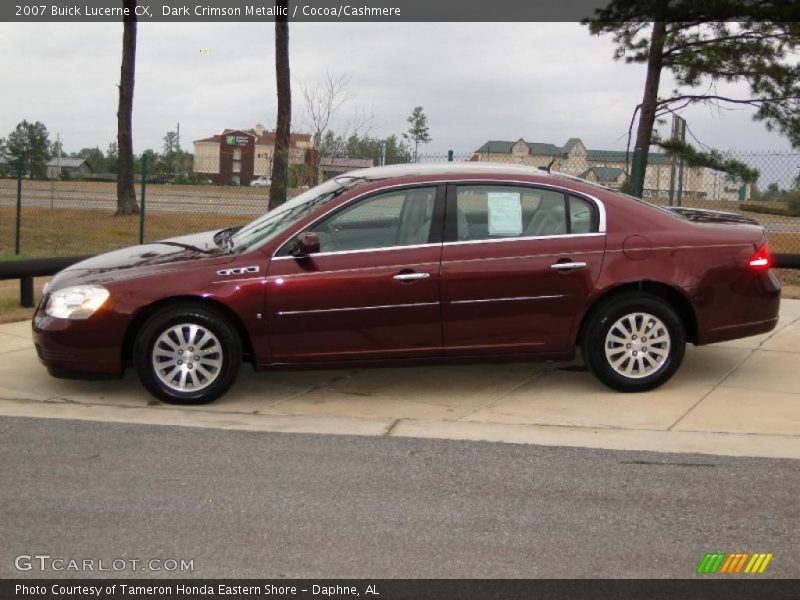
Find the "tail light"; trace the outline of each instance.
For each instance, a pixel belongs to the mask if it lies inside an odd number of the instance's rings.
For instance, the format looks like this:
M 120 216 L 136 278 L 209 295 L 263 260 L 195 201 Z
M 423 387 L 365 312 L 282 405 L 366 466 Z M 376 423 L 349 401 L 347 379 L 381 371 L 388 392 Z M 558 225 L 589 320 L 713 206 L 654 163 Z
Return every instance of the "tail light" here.
M 749 260 L 748 264 L 751 270 L 756 271 L 766 271 L 772 266 L 773 260 L 767 244 L 763 244 Z

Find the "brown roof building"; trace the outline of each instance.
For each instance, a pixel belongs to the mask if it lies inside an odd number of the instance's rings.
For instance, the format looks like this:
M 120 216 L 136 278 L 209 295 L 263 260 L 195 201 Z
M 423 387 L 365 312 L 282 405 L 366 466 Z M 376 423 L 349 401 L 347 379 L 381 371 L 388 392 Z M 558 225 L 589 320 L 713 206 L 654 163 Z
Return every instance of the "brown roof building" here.
M 275 145 L 275 132 L 266 130 L 259 125 L 252 129 L 246 130 L 226 129 L 221 133 L 194 142 L 194 173 L 206 176 L 215 183 L 220 184 L 247 185 L 254 179 L 260 176 L 270 176 Z M 289 164 L 302 164 L 305 160 L 307 151 L 313 147 L 312 135 L 299 133 L 290 135 Z

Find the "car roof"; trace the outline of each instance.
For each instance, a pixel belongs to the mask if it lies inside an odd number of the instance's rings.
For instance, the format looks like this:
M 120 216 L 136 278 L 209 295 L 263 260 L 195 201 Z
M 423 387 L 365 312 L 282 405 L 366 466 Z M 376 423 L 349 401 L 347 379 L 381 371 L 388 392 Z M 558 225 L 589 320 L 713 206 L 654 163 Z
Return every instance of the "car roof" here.
M 463 174 L 491 174 L 529 176 L 558 176 L 573 179 L 570 175 L 555 172 L 551 173 L 542 169 L 524 165 L 497 163 L 471 162 L 444 162 L 440 163 L 414 163 L 383 166 L 354 170 L 334 177 L 334 179 L 342 179 L 355 178 L 369 180 L 377 180 L 410 176 L 421 176 Z

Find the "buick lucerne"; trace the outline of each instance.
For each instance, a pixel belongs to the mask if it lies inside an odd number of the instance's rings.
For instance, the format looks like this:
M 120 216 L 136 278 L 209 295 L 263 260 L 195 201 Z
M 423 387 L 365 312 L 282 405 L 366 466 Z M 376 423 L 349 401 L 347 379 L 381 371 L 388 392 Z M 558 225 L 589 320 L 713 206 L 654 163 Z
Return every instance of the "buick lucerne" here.
M 589 369 L 607 386 L 626 393 L 652 389 L 666 382 L 678 370 L 687 343 L 702 345 L 771 331 L 778 321 L 780 287 L 772 272 L 764 228 L 736 214 L 655 206 L 573 177 L 520 166 L 473 163 L 438 165 L 405 165 L 358 170 L 320 184 L 242 227 L 179 237 L 102 254 L 61 271 L 49 282 L 32 323 L 38 356 L 54 377 L 118 377 L 132 365 L 151 394 L 170 403 L 200 403 L 215 400 L 231 386 L 243 361 L 258 369 L 465 360 L 570 360 L 579 347 Z

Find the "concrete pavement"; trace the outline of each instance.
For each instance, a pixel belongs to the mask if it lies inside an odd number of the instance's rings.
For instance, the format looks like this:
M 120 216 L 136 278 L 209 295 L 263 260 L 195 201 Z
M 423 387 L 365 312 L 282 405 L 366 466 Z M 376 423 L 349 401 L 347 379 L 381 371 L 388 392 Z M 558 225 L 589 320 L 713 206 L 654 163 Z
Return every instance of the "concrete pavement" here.
M 800 458 L 800 300 L 783 300 L 779 327 L 769 334 L 706 347 L 689 347 L 683 366 L 668 384 L 649 393 L 630 395 L 609 391 L 578 365 L 562 366 L 523 363 L 255 373 L 245 366 L 234 388 L 217 403 L 199 407 L 164 406 L 148 395 L 131 370 L 122 381 L 104 382 L 65 381 L 51 378 L 37 360 L 30 339 L 29 322 L 0 325 L 0 415 L 142 423 L 251 430 L 481 440 L 549 445 L 773 457 Z

